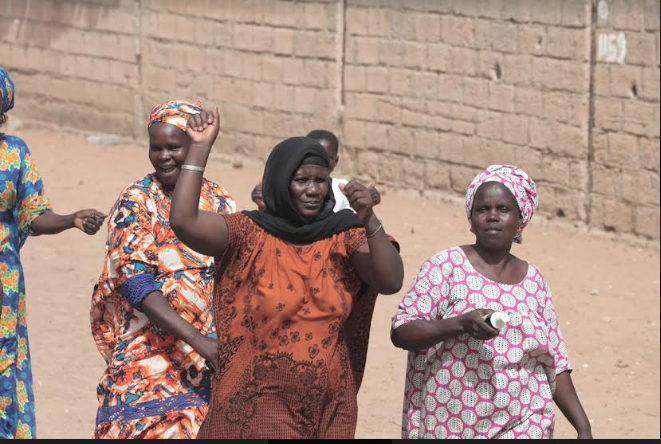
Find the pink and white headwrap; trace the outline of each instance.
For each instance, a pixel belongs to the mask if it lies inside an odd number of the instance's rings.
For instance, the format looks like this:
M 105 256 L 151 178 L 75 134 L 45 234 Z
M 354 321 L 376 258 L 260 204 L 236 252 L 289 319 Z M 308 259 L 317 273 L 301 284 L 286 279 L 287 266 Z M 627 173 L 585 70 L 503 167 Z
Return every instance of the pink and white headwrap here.
M 517 202 L 523 221 L 523 229 L 530 222 L 538 206 L 538 196 L 535 183 L 523 170 L 515 166 L 507 165 L 492 165 L 474 179 L 468 188 L 466 196 L 466 210 L 468 219 L 470 220 L 472 213 L 474 199 L 477 192 L 481 185 L 490 182 L 497 182 L 502 184 L 507 187 L 514 196 Z M 522 243 L 522 234 L 520 231 L 515 237 L 514 241 L 518 243 Z

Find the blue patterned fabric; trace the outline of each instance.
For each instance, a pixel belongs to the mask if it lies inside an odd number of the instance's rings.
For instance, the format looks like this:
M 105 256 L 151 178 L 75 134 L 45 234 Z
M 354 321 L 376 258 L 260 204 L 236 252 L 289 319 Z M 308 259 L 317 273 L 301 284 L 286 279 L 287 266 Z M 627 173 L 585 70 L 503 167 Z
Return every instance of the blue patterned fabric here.
M 2 303 L 2 315 L 0 319 L 0 438 L 36 438 L 36 430 L 31 365 L 26 317 L 26 300 L 24 278 L 19 251 L 31 233 L 32 222 L 40 215 L 52 209 L 44 190 L 43 184 L 27 146 L 20 138 L 3 134 L 0 138 L 0 281 L 4 295 Z M 0 82 L 6 82 L 0 73 Z
M 143 300 L 151 293 L 155 291 L 159 291 L 159 289 L 155 283 L 155 276 L 151 273 L 143 273 L 132 277 L 125 281 L 121 286 L 121 292 L 125 299 L 136 309 L 140 310 Z
M 195 407 L 204 407 L 210 402 L 211 394 L 210 389 L 198 394 L 190 394 L 180 395 L 158 400 L 132 404 L 124 404 L 108 407 L 103 407 L 98 409 L 96 421 L 97 426 L 106 422 L 129 421 L 142 419 L 153 416 L 159 416 L 169 412 L 185 410 Z
M 13 108 L 14 104 L 14 84 L 6 70 L 0 66 L 0 109 L 3 114 L 6 113 Z

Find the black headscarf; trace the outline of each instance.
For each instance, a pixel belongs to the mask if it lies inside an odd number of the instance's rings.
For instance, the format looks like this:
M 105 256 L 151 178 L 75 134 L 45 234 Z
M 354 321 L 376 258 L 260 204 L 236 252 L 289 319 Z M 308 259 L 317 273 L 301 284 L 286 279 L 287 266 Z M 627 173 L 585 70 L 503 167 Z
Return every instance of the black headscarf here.
M 364 226 L 351 210 L 344 210 L 337 213 L 332 212 L 335 204 L 330 183 L 328 194 L 323 209 L 313 221 L 306 220 L 296 209 L 292 201 L 289 190 L 291 181 L 298 168 L 304 164 L 320 164 L 326 167 L 330 166 L 330 160 L 325 150 L 319 143 L 308 137 L 294 137 L 285 140 L 277 145 L 271 153 L 265 167 L 262 185 L 262 192 L 266 207 L 266 211 L 245 211 L 244 213 L 268 233 L 294 244 L 305 245 L 327 238 L 355 227 Z

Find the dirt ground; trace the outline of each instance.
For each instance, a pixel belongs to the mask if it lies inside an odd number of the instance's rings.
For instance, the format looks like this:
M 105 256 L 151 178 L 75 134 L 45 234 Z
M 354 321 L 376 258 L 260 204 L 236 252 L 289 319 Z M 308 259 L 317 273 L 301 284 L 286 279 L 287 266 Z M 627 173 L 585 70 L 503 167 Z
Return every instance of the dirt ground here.
M 582 234 L 538 219 L 527 229 L 525 242 L 514 253 L 540 267 L 554 290 L 555 302 L 575 370 L 572 377 L 593 425 L 594 436 L 604 438 L 659 438 L 659 398 L 660 290 L 658 250 L 648 250 L 592 235 Z M 92 238 L 71 230 L 61 235 L 29 240 L 22 253 L 27 282 L 28 316 L 33 358 L 39 437 L 44 438 L 86 438 L 92 434 L 97 406 L 95 390 L 105 364 L 92 341 L 89 324 L 89 308 L 92 287 L 101 270 L 104 253 L 105 232 Z M 145 146 L 129 145 L 104 146 L 90 145 L 82 135 L 25 128 L 17 133 L 28 142 L 57 213 L 66 213 L 91 206 L 107 213 L 123 187 L 151 172 Z M 376 308 L 365 380 L 361 390 L 358 438 L 399 438 L 406 352 L 395 349 L 389 341 L 390 319 L 402 295 L 381 298 Z M 406 286 L 426 258 L 445 248 L 472 241 L 461 206 L 427 201 L 392 191 L 387 193 L 377 212 L 388 231 L 400 241 L 406 268 Z M 257 165 L 236 168 L 214 159 L 208 167 L 207 176 L 232 192 L 241 208 L 250 207 L 249 192 L 262 173 Z M 575 432 L 559 413 L 555 437 L 572 438 Z

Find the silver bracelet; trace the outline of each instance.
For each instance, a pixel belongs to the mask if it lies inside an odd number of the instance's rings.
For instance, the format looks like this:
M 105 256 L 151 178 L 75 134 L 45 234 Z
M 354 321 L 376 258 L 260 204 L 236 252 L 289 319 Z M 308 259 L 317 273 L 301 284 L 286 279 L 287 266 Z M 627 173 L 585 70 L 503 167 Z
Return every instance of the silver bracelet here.
M 203 167 L 193 165 L 189 165 L 185 164 L 180 166 L 182 170 L 187 170 L 201 172 L 203 173 L 205 170 L 205 168 Z
M 370 239 L 377 235 L 383 228 L 383 223 L 380 223 L 380 226 L 372 234 L 368 235 L 367 236 L 368 239 Z

